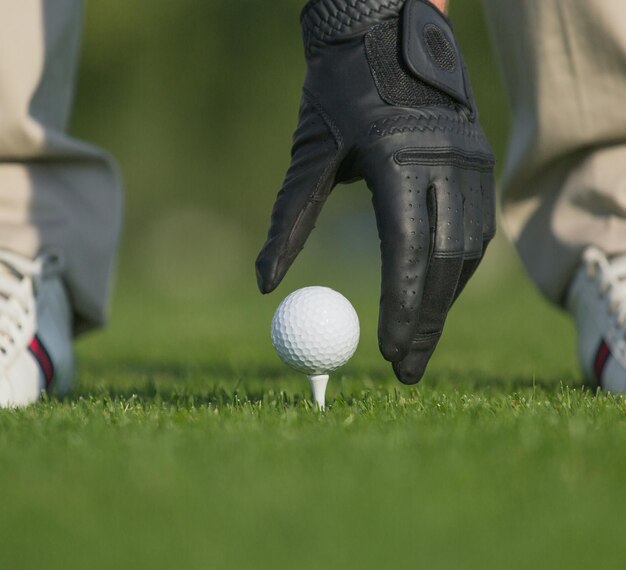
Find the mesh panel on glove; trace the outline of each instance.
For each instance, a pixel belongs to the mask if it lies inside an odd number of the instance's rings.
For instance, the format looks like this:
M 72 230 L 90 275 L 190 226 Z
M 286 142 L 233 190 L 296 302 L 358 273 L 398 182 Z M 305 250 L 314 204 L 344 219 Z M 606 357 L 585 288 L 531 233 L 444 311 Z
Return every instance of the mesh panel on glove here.
M 443 69 L 451 73 L 456 70 L 457 62 L 456 55 L 452 47 L 439 27 L 432 25 L 428 25 L 424 31 L 424 37 L 426 46 L 433 61 Z
M 441 105 L 455 107 L 455 101 L 449 96 L 441 91 L 430 86 L 410 73 L 404 62 L 401 54 L 400 27 L 399 20 L 394 19 L 375 26 L 366 34 L 365 39 L 366 52 L 377 88 L 382 99 L 389 104 L 414 108 Z

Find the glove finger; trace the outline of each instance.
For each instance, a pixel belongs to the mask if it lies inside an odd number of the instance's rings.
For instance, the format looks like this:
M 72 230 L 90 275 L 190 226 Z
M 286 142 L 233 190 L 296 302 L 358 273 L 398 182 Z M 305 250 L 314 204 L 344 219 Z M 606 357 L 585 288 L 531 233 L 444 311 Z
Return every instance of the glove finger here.
M 434 218 L 434 246 L 430 260 L 417 329 L 410 346 L 410 350 L 402 361 L 394 363 L 394 371 L 401 382 L 407 384 L 414 384 L 420 381 L 430 359 L 435 350 L 442 333 L 446 317 L 453 301 L 463 266 L 464 244 L 463 196 L 459 189 L 467 175 L 461 171 L 456 171 L 434 180 L 430 189 L 431 219 Z
M 465 181 L 463 188 L 464 243 L 464 260 L 478 259 L 482 256 L 483 244 L 483 194 L 481 182 L 481 173 L 467 170 L 464 177 Z
M 496 217 L 495 190 L 494 174 L 492 170 L 481 174 L 481 186 L 483 205 L 483 241 L 488 244 L 495 236 L 496 232 Z
M 488 245 L 495 235 L 496 231 L 495 199 L 494 190 L 494 178 L 492 172 L 484 172 L 480 174 L 480 212 L 473 212 L 476 200 L 472 199 L 469 203 L 473 206 L 468 210 L 466 203 L 465 220 L 472 219 L 475 223 L 470 227 L 474 244 L 478 239 L 481 247 L 479 255 L 477 249 L 471 249 L 471 254 L 467 254 L 455 296 L 455 301 L 460 295 L 480 264 L 486 252 Z M 477 230 L 477 220 L 480 224 L 480 234 Z M 468 231 L 466 227 L 466 236 Z
M 372 193 L 381 247 L 382 270 L 379 327 L 379 344 L 381 352 L 386 359 L 393 362 L 401 360 L 406 354 L 417 327 L 417 317 L 423 294 L 431 242 L 427 201 L 428 177 L 416 167 L 398 168 L 390 157 L 381 163 L 379 154 L 371 157 L 365 179 Z
M 342 145 L 340 136 L 326 115 L 304 95 L 300 110 L 299 124 L 294 136 L 291 163 L 273 209 L 271 221 L 267 239 L 256 261 L 256 271 L 259 290 L 264 293 L 272 292 L 280 283 L 291 265 L 303 247 L 312 230 L 324 204 L 334 185 Z

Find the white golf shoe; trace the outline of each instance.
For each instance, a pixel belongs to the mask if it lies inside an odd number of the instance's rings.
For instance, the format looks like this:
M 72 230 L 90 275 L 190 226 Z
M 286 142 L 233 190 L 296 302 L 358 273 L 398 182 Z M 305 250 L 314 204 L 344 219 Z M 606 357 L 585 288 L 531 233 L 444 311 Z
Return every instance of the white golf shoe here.
M 578 333 L 578 349 L 582 367 L 588 381 L 610 393 L 626 393 L 626 254 L 609 258 L 601 251 L 594 247 L 589 247 L 583 253 L 581 265 L 573 281 L 568 294 L 567 305 L 575 320 Z
M 44 257 L 34 261 L 7 251 L 0 250 L 0 408 L 27 406 L 39 400 L 44 391 L 49 390 L 62 394 L 70 389 L 74 372 L 74 362 L 72 346 L 72 315 L 67 293 L 59 275 L 59 261 L 52 257 Z

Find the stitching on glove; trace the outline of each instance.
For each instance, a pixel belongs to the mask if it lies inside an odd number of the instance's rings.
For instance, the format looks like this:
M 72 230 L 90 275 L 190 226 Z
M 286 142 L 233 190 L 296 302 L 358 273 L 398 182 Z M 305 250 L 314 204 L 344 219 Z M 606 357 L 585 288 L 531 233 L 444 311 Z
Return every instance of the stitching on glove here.
M 431 259 L 456 259 L 462 256 L 465 260 L 464 250 L 452 251 L 438 251 L 434 250 L 432 254 Z
M 291 241 L 293 236 L 299 229 L 301 221 L 307 212 L 309 207 L 317 203 L 323 202 L 321 190 L 327 186 L 328 177 L 337 169 L 340 158 L 341 152 L 344 146 L 343 138 L 339 130 L 328 114 L 324 110 L 315 99 L 305 88 L 303 91 L 303 98 L 306 104 L 310 105 L 320 116 L 329 130 L 335 142 L 336 150 L 335 156 L 329 161 L 317 181 L 315 187 L 309 196 L 306 205 L 298 214 L 290 232 L 289 238 L 285 243 L 284 248 L 278 253 L 277 258 L 279 262 L 276 267 L 287 257 L 287 243 Z
M 394 154 L 394 160 L 399 166 L 410 165 L 451 165 L 459 168 L 477 171 L 491 172 L 494 165 L 494 161 L 491 156 L 478 152 L 472 153 L 459 151 L 453 148 L 439 148 L 431 147 L 427 149 L 415 148 L 407 148 L 399 151 Z
M 338 128 L 330 116 L 328 115 L 317 101 L 315 97 L 308 89 L 304 88 L 303 91 L 303 96 L 307 103 L 313 106 L 320 115 L 331 132 L 335 141 L 338 150 L 342 149 L 344 145 L 343 138 Z
M 429 343 L 434 340 L 438 340 L 442 335 L 443 329 L 438 330 L 433 332 L 417 333 L 413 338 L 411 342 L 413 348 L 430 348 L 430 344 L 424 347 L 418 346 L 425 343 Z
M 484 139 L 484 135 L 461 117 L 457 117 L 453 118 L 448 115 L 441 114 L 434 112 L 425 112 L 422 116 L 408 115 L 397 115 L 374 122 L 371 126 L 369 133 L 370 135 L 385 136 L 418 131 L 422 132 L 429 131 L 433 132 L 437 131 L 448 132 L 465 136 L 471 138 L 480 139 Z
M 347 32 L 352 32 L 356 24 L 376 21 L 380 19 L 384 11 L 388 11 L 392 14 L 397 14 L 406 0 L 316 0 L 305 7 L 301 17 L 306 52 L 309 54 L 313 46 L 323 45 L 328 38 L 339 36 Z

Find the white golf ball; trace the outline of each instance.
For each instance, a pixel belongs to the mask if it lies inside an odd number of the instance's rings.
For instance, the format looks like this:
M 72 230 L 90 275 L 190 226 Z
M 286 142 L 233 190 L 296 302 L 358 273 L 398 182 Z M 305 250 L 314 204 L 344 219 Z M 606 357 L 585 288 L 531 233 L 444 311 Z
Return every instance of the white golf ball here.
M 272 342 L 280 358 L 287 364 L 295 369 L 308 375 L 326 374 L 340 367 L 350 359 L 358 346 L 360 329 L 358 317 L 351 303 L 341 294 L 329 288 L 315 286 L 297 290 L 284 299 L 277 309 L 272 321 Z

